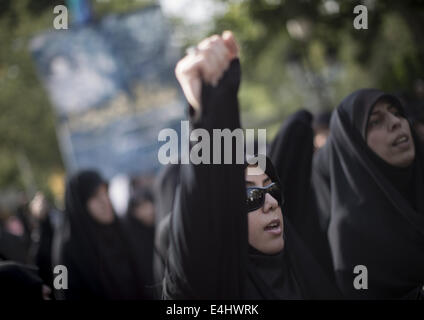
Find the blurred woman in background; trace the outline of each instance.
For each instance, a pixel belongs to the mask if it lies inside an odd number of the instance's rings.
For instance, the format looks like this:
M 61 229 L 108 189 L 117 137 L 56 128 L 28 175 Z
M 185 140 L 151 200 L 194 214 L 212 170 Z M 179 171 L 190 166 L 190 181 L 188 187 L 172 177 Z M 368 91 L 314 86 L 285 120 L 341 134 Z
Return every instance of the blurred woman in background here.
M 66 188 L 65 201 L 65 211 L 66 221 L 64 225 L 63 238 L 60 245 L 59 260 L 61 264 L 67 267 L 69 288 L 65 290 L 57 290 L 57 298 L 76 299 L 140 299 L 145 298 L 142 270 L 138 265 L 134 253 L 131 249 L 118 220 L 113 211 L 107 190 L 107 184 L 96 171 L 86 171 L 75 174 L 69 181 Z

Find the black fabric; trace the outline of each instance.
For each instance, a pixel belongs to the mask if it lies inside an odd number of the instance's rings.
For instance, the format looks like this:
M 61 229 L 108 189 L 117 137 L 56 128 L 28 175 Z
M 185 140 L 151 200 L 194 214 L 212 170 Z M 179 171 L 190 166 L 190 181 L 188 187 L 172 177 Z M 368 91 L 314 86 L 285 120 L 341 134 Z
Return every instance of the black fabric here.
M 27 263 L 27 248 L 25 240 L 23 238 L 16 235 L 12 234 L 2 228 L 4 227 L 0 225 L 0 260 L 10 260 L 22 263 Z
M 284 250 L 275 255 L 266 255 L 250 247 L 249 254 L 248 272 L 249 280 L 247 284 L 248 287 L 246 291 L 248 295 L 246 298 L 251 299 L 267 299 L 274 300 L 278 299 L 297 300 L 302 299 L 301 290 L 298 283 L 296 281 L 294 273 L 290 266 L 290 262 L 287 252 L 289 250 Z
M 309 249 L 298 235 L 288 219 L 284 219 L 284 231 L 285 247 L 283 251 L 275 255 L 266 255 L 249 246 L 249 259 L 247 264 L 248 276 L 244 298 L 248 299 L 293 300 L 308 299 L 306 300 L 319 299 L 340 299 L 342 296 L 335 284 L 317 261 Z
M 33 224 L 31 220 L 31 216 L 28 209 L 28 204 L 22 204 L 24 205 L 20 205 L 17 209 L 16 217 L 19 219 L 22 224 L 24 228 L 24 232 L 22 236 L 20 236 L 23 240 L 25 244 L 26 248 L 26 255 L 27 255 L 26 259 L 26 263 L 32 263 L 31 258 L 32 258 L 31 253 L 31 247 L 33 243 L 31 236 L 32 232 L 32 226 Z
M 301 110 L 290 116 L 282 125 L 272 142 L 269 149 L 268 154 L 275 167 L 278 176 L 283 186 L 286 186 L 285 194 L 286 200 L 286 205 L 288 210 L 286 216 L 290 218 L 294 226 L 300 226 L 308 219 L 305 208 L 307 204 L 305 200 L 305 194 L 308 189 L 310 178 L 313 149 L 313 132 L 311 126 L 312 116 L 307 110 Z
M 0 280 L 1 286 L 0 295 L 0 299 L 5 300 L 9 299 L 12 300 L 42 300 L 42 280 L 38 275 L 38 270 L 34 267 L 25 265 L 10 261 L 2 261 L 0 264 Z
M 389 98 L 402 108 L 399 101 L 383 92 L 373 89 L 365 89 L 354 92 L 344 99 L 333 114 L 330 129 L 330 135 L 325 146 L 316 153 L 313 165 L 313 181 L 322 225 L 328 236 L 336 276 L 339 286 L 348 298 L 370 299 L 377 298 L 417 298 L 424 281 L 424 207 L 422 197 L 423 192 L 422 149 L 416 147 L 416 158 L 411 168 L 405 170 L 394 168 L 383 161 L 368 147 L 364 138 L 366 134 L 366 126 L 370 112 L 377 101 L 382 98 Z M 356 275 L 353 271 L 356 265 L 365 265 L 368 270 L 368 290 L 354 290 L 353 281 Z M 413 196 L 409 197 L 402 192 L 404 186 L 400 185 L 407 182 L 411 187 L 408 192 Z
M 54 232 L 57 232 L 56 227 L 52 221 L 57 218 L 55 216 L 62 214 L 62 213 L 53 208 L 48 208 L 46 216 L 40 221 L 40 239 L 35 258 L 35 263 L 39 269 L 39 273 L 45 284 L 46 284 L 50 287 L 53 287 L 53 277 L 52 254 L 52 249 L 54 234 Z
M 101 224 L 95 221 L 87 211 L 87 202 L 101 184 L 105 183 L 96 171 L 87 171 L 76 173 L 68 182 L 65 197 L 65 219 L 60 256 L 61 263 L 68 268 L 69 289 L 58 291 L 59 299 L 64 297 L 60 295 L 64 293 L 66 299 L 133 299 L 144 298 L 144 284 L 129 243 L 124 234 L 119 221 L 116 217 L 111 224 Z
M 424 99 L 420 98 L 412 97 L 405 94 L 399 93 L 401 94 L 396 95 L 404 106 L 407 112 L 408 118 L 410 122 L 414 125 L 419 122 L 423 123 L 424 121 Z
M 313 153 L 313 134 L 312 123 L 313 119 L 311 113 L 305 110 L 299 110 L 285 120 L 272 142 L 268 151 L 269 156 L 275 168 L 282 185 L 287 187 L 284 191 L 286 209 L 284 213 L 285 218 L 289 219 L 296 231 L 331 278 L 332 272 L 331 255 L 326 237 L 321 231 L 319 220 L 311 188 L 311 172 Z
M 173 208 L 176 191 L 179 184 L 180 174 L 180 164 L 169 164 L 162 169 L 155 180 L 154 191 L 155 197 L 160 200 L 155 202 L 155 236 L 154 245 L 153 268 L 153 272 L 155 281 L 156 293 L 156 297 L 160 299 L 162 294 L 162 282 L 164 275 L 167 253 L 169 246 L 169 230 L 170 214 Z
M 337 297 L 337 290 L 326 280 L 326 276 L 299 239 L 294 236 L 295 232 L 287 222 L 287 246 L 283 253 L 272 256 L 264 256 L 249 246 L 248 237 L 244 164 L 201 164 L 197 165 L 180 165 L 180 186 L 177 190 L 174 207 L 170 219 L 170 240 L 164 282 L 163 298 L 168 299 L 288 299 Z M 204 128 L 212 136 L 212 129 L 233 129 L 240 128 L 237 94 L 240 80 L 240 66 L 238 60 L 234 60 L 216 88 L 203 84 L 202 93 L 202 114 L 191 122 L 195 128 Z M 266 172 L 274 182 L 278 182 L 278 176 L 268 158 Z M 316 281 L 321 283 L 311 292 L 311 285 L 315 288 Z
M 146 225 L 136 217 L 134 211 L 138 205 L 140 205 L 145 201 L 150 201 L 153 206 L 154 200 L 150 192 L 143 190 L 139 190 L 130 200 L 129 207 L 126 215 L 124 219 L 124 222 L 128 237 L 132 247 L 137 249 L 134 251 L 137 264 L 140 268 L 140 272 L 142 275 L 146 286 L 145 288 L 146 298 L 150 299 L 154 299 L 153 283 L 154 285 L 153 268 L 154 236 L 155 230 L 154 225 L 150 226 Z
M 164 282 L 164 297 L 177 299 L 240 298 L 243 292 L 246 277 L 245 262 L 247 258 L 247 220 L 244 208 L 246 199 L 244 177 L 244 164 L 234 165 L 223 164 L 217 165 L 201 164 L 197 165 L 180 165 L 180 186 L 175 197 L 174 209 L 170 219 L 170 244 Z M 205 84 L 202 89 L 202 113 L 192 124 L 194 128 L 204 128 L 212 137 L 213 129 L 231 129 L 240 128 L 237 98 L 236 94 L 239 86 L 240 68 L 236 60 L 215 89 Z
M 157 225 L 171 212 L 173 205 L 175 196 L 175 192 L 176 188 L 179 184 L 180 174 L 179 175 L 180 164 L 167 164 L 159 173 L 155 181 L 154 192 L 155 197 L 160 200 L 155 203 L 156 210 L 155 221 Z
M 313 116 L 312 127 L 314 130 L 325 129 L 329 129 L 330 121 L 332 112 L 333 111 L 330 110 L 326 111 L 320 112 Z

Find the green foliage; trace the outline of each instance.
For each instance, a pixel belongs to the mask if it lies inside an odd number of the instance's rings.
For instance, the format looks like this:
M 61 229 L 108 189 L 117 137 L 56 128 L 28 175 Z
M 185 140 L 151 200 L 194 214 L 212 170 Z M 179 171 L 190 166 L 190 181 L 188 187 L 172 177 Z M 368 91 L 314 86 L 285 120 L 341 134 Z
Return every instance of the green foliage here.
M 216 18 L 213 33 L 219 33 L 226 29 L 233 30 L 241 46 L 241 58 L 243 73 L 243 81 L 240 94 L 242 109 L 245 113 L 242 118 L 248 120 L 247 125 L 254 127 L 260 124 L 266 124 L 269 130 L 294 110 L 301 108 L 317 111 L 335 107 L 347 95 L 357 89 L 365 87 L 374 87 L 393 92 L 403 91 L 411 93 L 415 82 L 424 75 L 424 35 L 420 30 L 424 30 L 424 2 L 419 0 L 397 1 L 376 0 L 368 2 L 368 30 L 356 30 L 353 26 L 354 15 L 353 8 L 361 1 L 343 1 L 253 0 L 235 0 L 229 2 L 228 11 L 222 16 Z M 289 25 L 294 22 L 304 26 L 303 33 L 299 36 L 289 30 Z M 329 5 L 339 10 L 331 12 Z

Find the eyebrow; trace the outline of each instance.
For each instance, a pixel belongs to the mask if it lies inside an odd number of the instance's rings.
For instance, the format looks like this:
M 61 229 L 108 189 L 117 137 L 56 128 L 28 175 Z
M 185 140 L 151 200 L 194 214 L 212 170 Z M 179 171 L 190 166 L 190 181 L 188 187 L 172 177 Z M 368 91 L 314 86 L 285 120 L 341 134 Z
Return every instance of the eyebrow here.
M 251 181 L 245 180 L 246 185 L 254 186 L 255 184 L 255 183 Z M 270 182 L 272 180 L 268 177 L 266 177 L 262 182 L 264 186 L 266 182 Z
M 388 104 L 388 107 L 387 105 L 386 110 L 391 111 L 389 110 L 396 109 L 394 110 L 399 110 L 397 106 L 393 104 Z M 372 111 L 372 112 L 370 116 L 377 115 L 381 114 L 381 111 L 379 110 L 376 110 Z
M 250 186 L 255 185 L 255 183 L 251 181 L 246 180 L 246 182 L 245 180 L 246 185 Z
M 270 181 L 272 180 L 268 177 L 263 180 L 263 184 L 264 184 L 269 181 Z
M 395 109 L 399 111 L 399 108 L 396 106 L 392 104 L 390 104 L 387 108 L 387 110 Z

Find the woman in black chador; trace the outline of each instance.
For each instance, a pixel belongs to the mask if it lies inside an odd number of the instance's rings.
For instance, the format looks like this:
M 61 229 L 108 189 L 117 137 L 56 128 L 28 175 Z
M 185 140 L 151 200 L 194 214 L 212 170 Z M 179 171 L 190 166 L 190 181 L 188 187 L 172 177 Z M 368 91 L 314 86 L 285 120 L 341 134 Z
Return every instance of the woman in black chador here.
M 140 272 L 141 268 L 137 264 L 128 241 L 125 237 L 119 222 L 113 211 L 107 191 L 107 184 L 97 172 L 87 170 L 75 174 L 68 182 L 65 197 L 65 209 L 66 221 L 64 227 L 62 243 L 60 247 L 59 260 L 60 264 L 66 266 L 68 271 L 68 290 L 57 290 L 56 294 L 58 298 L 75 299 L 139 299 L 144 298 L 144 284 Z
M 382 298 L 419 298 L 424 281 L 424 222 L 423 155 L 409 124 L 403 107 L 397 98 L 375 89 L 363 89 L 355 92 L 345 98 L 335 111 L 331 121 L 330 134 L 325 146 L 316 154 L 313 165 L 313 182 L 319 206 L 321 223 L 328 236 L 336 278 L 339 285 L 346 297 L 363 299 Z
M 296 235 L 285 215 L 282 187 L 270 161 L 267 158 L 265 170 L 243 164 L 235 164 L 235 154 L 233 154 L 233 164 L 223 164 L 224 152 L 221 152 L 221 164 L 180 165 L 180 184 L 176 191 L 174 207 L 170 216 L 169 231 L 170 242 L 163 285 L 163 299 L 298 299 L 337 298 L 337 292 L 307 249 Z M 187 56 L 180 61 L 176 69 L 177 77 L 190 104 L 192 127 L 206 130 L 212 138 L 213 129 L 240 129 L 237 95 L 240 79 L 240 65 L 237 56 L 237 46 L 231 33 L 225 33 L 221 36 L 213 36 L 199 44 L 197 52 Z M 230 152 L 236 150 L 234 138 L 232 149 L 226 148 L 221 151 Z M 210 151 L 211 160 L 216 151 Z

